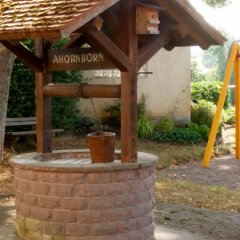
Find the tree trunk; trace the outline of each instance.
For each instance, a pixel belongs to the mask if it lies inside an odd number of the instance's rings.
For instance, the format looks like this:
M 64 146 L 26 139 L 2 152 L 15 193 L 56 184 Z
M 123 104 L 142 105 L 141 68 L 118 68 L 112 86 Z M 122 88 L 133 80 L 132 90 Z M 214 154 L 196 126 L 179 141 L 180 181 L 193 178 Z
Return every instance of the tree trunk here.
M 2 164 L 3 154 L 4 139 L 5 133 L 5 126 L 7 111 L 7 106 L 9 94 L 9 90 L 12 70 L 15 57 L 14 55 L 1 44 L 0 45 L 0 157 L 0 161 Z

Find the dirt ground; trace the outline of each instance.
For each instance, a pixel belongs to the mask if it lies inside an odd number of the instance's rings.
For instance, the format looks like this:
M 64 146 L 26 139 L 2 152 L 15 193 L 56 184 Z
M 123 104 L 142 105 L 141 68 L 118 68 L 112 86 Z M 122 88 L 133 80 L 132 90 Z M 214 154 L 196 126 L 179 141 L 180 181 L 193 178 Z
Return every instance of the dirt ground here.
M 177 203 L 165 202 L 156 197 L 155 211 L 156 235 L 156 240 L 240 240 L 240 211 L 233 210 L 225 211 L 215 211 L 210 209 L 194 207 L 189 205 L 184 205 Z M 217 186 L 224 187 L 232 191 L 239 192 L 240 188 L 240 161 L 235 160 L 232 155 L 229 155 L 212 160 L 209 168 L 202 168 L 199 161 L 177 166 L 172 166 L 168 168 L 157 170 L 157 177 L 162 177 L 173 181 L 184 180 L 204 186 Z M 13 176 L 11 167 L 7 165 L 0 167 L 0 239 L 14 240 L 18 239 L 15 234 L 14 220 L 13 219 L 14 213 Z M 77 142 L 73 139 L 72 143 L 69 142 L 69 147 L 66 146 L 66 137 L 62 146 L 60 139 L 55 142 L 55 148 L 75 148 L 79 147 Z M 87 146 L 83 143 L 83 149 Z

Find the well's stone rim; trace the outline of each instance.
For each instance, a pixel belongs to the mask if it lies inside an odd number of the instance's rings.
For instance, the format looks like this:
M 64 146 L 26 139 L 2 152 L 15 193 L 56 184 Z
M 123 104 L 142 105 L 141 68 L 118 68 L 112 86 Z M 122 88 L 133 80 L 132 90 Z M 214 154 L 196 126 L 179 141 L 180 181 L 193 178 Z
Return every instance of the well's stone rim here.
M 10 160 L 15 167 L 27 170 L 37 171 L 58 172 L 106 172 L 113 171 L 130 170 L 144 168 L 149 167 L 155 165 L 158 160 L 158 156 L 148 153 L 142 152 L 138 152 L 138 158 L 137 162 L 133 163 L 123 163 L 119 160 L 115 160 L 114 162 L 108 163 L 93 163 L 95 164 L 90 163 L 69 165 L 54 162 L 54 163 L 47 161 L 42 161 L 38 159 L 45 154 L 34 152 L 32 153 L 22 154 L 14 156 Z M 78 150 L 80 149 L 72 149 L 70 150 L 61 150 L 53 151 L 52 155 L 53 154 L 75 153 L 84 154 L 90 153 L 88 149 Z M 116 151 L 116 154 L 120 155 L 120 151 Z

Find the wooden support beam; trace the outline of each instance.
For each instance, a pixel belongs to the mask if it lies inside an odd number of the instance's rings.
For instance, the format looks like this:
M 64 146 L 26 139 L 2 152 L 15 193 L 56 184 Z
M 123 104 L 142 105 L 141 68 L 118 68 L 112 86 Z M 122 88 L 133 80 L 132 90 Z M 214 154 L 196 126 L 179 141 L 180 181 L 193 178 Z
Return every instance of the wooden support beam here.
M 104 20 L 105 19 L 103 27 L 103 29 L 109 33 L 110 31 L 110 35 L 116 39 L 118 38 L 118 34 L 120 26 L 120 20 L 118 14 L 117 16 L 111 7 L 110 9 L 109 9 L 101 14 Z
M 187 26 L 182 24 L 177 24 L 175 25 L 170 28 L 170 32 L 172 39 L 176 40 L 178 39 L 182 39 L 186 37 L 189 32 Z
M 40 58 L 35 55 L 21 43 L 16 44 L 12 44 L 9 42 L 5 40 L 1 40 L 0 42 L 8 49 L 14 54 L 24 63 L 29 67 L 36 72 L 40 72 L 43 71 L 43 62 Z
M 80 33 L 76 34 L 70 38 L 70 40 L 59 49 L 75 48 L 79 48 L 83 46 L 87 41 L 86 37 L 84 36 Z
M 67 83 L 69 84 L 49 84 L 44 86 L 43 89 L 44 96 L 48 96 L 71 97 L 92 98 L 120 98 L 121 96 L 121 86 L 119 85 L 98 85 L 78 84 L 71 84 Z
M 119 37 L 119 43 L 124 52 L 128 55 L 131 65 L 128 71 L 122 71 L 121 74 L 121 161 L 125 163 L 137 162 L 137 147 L 138 143 L 137 138 L 137 82 L 138 60 L 138 38 L 136 34 L 136 0 L 121 0 L 120 3 L 122 8 L 121 29 Z
M 99 48 L 118 69 L 122 71 L 126 71 L 130 68 L 130 63 L 128 58 L 126 54 L 106 35 L 101 31 L 95 30 L 88 27 L 85 27 L 81 29 L 84 35 L 85 35 L 88 40 L 90 45 Z
M 191 35 L 189 35 L 189 32 L 187 26 L 182 24 L 176 24 L 170 28 L 170 33 L 172 40 L 164 46 L 165 49 L 169 51 L 170 51 L 174 48 L 178 46 L 181 46 L 181 43 L 184 47 L 188 41 L 190 41 L 189 44 L 189 45 L 193 45 L 195 41 L 192 37 L 192 40 L 188 39 L 190 37 L 191 39 Z
M 163 29 L 161 29 L 161 34 L 158 36 L 152 36 L 149 41 L 147 41 L 144 45 L 144 46 L 139 49 L 139 54 L 138 67 L 140 68 L 150 60 L 161 48 L 168 44 L 171 40 L 170 27 L 166 27 Z
M 45 71 L 41 72 L 37 72 L 35 73 L 36 77 L 36 108 L 37 130 L 37 152 L 46 153 L 48 153 L 52 151 L 52 143 L 51 122 L 51 98 L 49 97 L 44 96 L 43 91 L 43 86 L 50 83 L 51 81 L 51 74 Z M 36 53 L 39 58 L 44 60 L 47 56 L 47 53 L 48 49 L 46 48 L 47 44 L 43 39 L 39 39 L 37 40 L 36 41 Z

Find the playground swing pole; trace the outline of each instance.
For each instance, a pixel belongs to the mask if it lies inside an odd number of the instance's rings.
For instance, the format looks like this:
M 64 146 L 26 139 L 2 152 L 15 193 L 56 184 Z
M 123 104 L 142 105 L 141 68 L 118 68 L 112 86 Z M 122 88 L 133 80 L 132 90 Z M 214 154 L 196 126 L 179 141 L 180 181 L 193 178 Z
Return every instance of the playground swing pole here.
M 234 94 L 235 102 L 235 151 L 236 159 L 240 159 L 240 91 L 239 93 L 240 89 L 240 49 L 238 49 L 237 58 L 236 56 L 235 65 L 235 96 Z
M 237 56 L 237 54 L 239 51 L 239 46 L 237 43 L 233 43 L 232 45 L 230 54 L 228 62 L 226 68 L 222 87 L 217 106 L 216 112 L 214 117 L 211 129 L 207 146 L 202 164 L 203 167 L 208 167 L 212 152 L 219 124 L 221 117 L 222 111 L 226 97 L 230 80 L 233 67 L 234 64 Z M 239 89 L 236 90 L 239 91 Z M 237 66 L 235 69 L 236 70 Z

